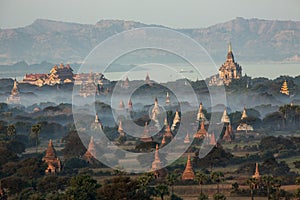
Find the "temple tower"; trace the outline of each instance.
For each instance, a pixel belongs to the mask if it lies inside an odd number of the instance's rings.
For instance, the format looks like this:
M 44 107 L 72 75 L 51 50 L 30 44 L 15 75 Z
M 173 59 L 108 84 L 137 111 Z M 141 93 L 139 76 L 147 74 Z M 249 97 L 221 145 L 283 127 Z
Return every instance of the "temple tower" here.
M 194 180 L 195 177 L 191 162 L 190 155 L 188 155 L 188 159 L 187 162 L 186 167 L 182 175 L 182 180 Z
M 282 85 L 281 90 L 280 88 L 280 93 L 284 94 L 285 95 L 289 96 L 289 91 L 287 83 L 287 81 L 285 80 Z
M 175 115 L 173 121 L 171 130 L 173 130 L 174 131 L 178 123 L 180 123 L 180 118 L 178 110 L 176 110 Z
M 93 130 L 97 130 L 95 131 L 99 130 L 103 130 L 103 126 L 101 122 L 97 113 L 96 114 L 95 119 L 93 123 L 91 125 L 91 129 Z
M 93 163 L 95 158 L 96 158 L 96 152 L 95 145 L 94 141 L 93 136 L 91 136 L 87 151 L 86 152 L 83 157 L 88 163 Z
M 259 168 L 258 163 L 256 163 L 255 172 L 253 176 L 251 177 L 254 178 L 258 180 L 261 178 L 259 171 Z
M 52 174 L 59 173 L 61 170 L 61 163 L 60 159 L 56 156 L 56 152 L 53 146 L 52 140 L 50 138 L 48 145 L 45 156 L 44 156 L 42 160 L 46 163 L 47 163 L 47 169 L 44 171 L 48 174 Z
M 201 121 L 207 122 L 207 120 L 203 112 L 203 107 L 202 102 L 200 102 L 199 109 L 197 115 L 197 121 L 199 122 L 203 122 Z
M 204 137 L 207 133 L 207 132 L 205 128 L 204 121 L 202 121 L 201 124 L 200 129 L 195 133 L 194 138 L 198 138 L 197 139 Z
M 149 135 L 148 124 L 146 121 L 143 134 L 141 138 L 139 139 L 143 142 L 152 142 L 153 140 L 151 136 Z
M 227 113 L 227 111 L 226 107 L 225 107 L 221 120 L 222 123 L 230 123 L 230 119 Z
M 7 103 L 10 104 L 19 104 L 21 103 L 18 89 L 18 83 L 16 79 L 14 81 L 13 88 L 12 88 L 10 96 L 7 99 Z
M 189 144 L 190 142 L 190 138 L 188 133 L 187 133 L 184 140 L 184 144 Z
M 167 91 L 166 98 L 166 103 L 165 101 L 167 107 L 168 106 L 170 105 L 170 97 L 168 92 Z

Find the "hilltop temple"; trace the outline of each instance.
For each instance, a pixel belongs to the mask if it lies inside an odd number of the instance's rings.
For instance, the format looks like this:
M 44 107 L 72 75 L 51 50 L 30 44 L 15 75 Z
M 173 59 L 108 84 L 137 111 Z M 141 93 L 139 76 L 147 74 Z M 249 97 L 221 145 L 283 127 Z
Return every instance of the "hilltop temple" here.
M 13 87 L 11 91 L 11 95 L 7 98 L 7 103 L 10 104 L 19 104 L 21 103 L 19 94 L 18 87 L 17 88 L 18 83 L 15 78 L 14 82 Z
M 43 158 L 42 160 L 48 164 L 47 169 L 44 171 L 48 174 L 52 174 L 59 173 L 61 170 L 61 163 L 60 159 L 56 156 L 56 152 L 53 146 L 52 140 L 50 138 L 46 152 L 46 154 Z
M 209 83 L 210 86 L 217 85 L 219 86 L 225 84 L 225 85 L 229 85 L 231 83 L 233 79 L 240 79 L 242 76 L 242 68 L 236 61 L 235 63 L 234 55 L 233 55 L 231 43 L 229 43 L 227 57 L 226 55 L 226 60 L 219 69 L 219 74 L 212 77 Z

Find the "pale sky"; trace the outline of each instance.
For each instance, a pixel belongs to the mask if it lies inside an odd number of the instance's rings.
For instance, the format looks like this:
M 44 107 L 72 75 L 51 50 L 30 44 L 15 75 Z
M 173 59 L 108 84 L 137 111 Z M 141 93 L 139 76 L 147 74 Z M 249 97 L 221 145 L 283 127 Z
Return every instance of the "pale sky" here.
M 174 28 L 198 28 L 205 27 L 230 20 L 238 17 L 267 19 L 290 20 L 295 20 L 300 21 L 300 0 L 218 0 L 147 0 L 50 0 L 0 0 L 0 28 L 12 28 L 25 26 L 30 24 L 36 19 L 47 19 L 88 24 L 93 24 L 102 19 L 110 19 L 133 20 L 148 24 L 159 24 Z

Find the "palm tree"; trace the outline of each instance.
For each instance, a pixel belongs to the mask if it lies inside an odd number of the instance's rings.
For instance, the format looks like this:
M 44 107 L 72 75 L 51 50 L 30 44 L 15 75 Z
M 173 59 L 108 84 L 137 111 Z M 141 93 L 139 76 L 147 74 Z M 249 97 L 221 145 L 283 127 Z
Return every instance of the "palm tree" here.
M 257 183 L 257 179 L 255 178 L 249 178 L 246 183 L 248 184 L 251 192 L 251 200 L 254 200 L 254 195 L 253 194 L 255 186 Z
M 220 191 L 219 188 L 219 184 L 223 181 L 224 175 L 222 172 L 213 172 L 211 176 L 211 177 L 213 181 L 213 182 L 217 183 L 217 192 L 219 195 Z
M 152 173 L 146 173 L 142 176 L 138 177 L 137 182 L 138 180 L 139 191 L 143 194 L 141 195 L 146 196 L 150 198 L 150 197 L 152 194 L 152 190 L 150 189 L 153 189 L 149 187 L 149 185 L 154 179 L 154 174 Z
M 179 175 L 178 173 L 169 173 L 167 176 L 167 183 L 170 187 L 171 185 L 171 193 L 173 196 L 174 192 L 174 186 L 178 179 Z
M 164 195 L 169 195 L 169 193 L 168 186 L 164 184 L 160 184 L 156 186 L 155 189 L 155 195 L 161 197 L 161 200 L 164 200 Z
M 7 129 L 7 134 L 11 141 L 13 139 L 16 134 L 16 130 L 15 125 L 12 124 L 8 126 Z
M 277 178 L 275 179 L 274 180 L 273 185 L 276 190 L 276 199 L 280 199 L 280 194 L 281 180 Z
M 38 148 L 39 134 L 41 129 L 41 125 L 40 124 L 36 124 L 32 126 L 31 129 L 31 137 L 35 139 L 36 141 L 36 153 L 38 152 Z
M 201 172 L 197 172 L 195 176 L 195 180 L 199 183 L 200 187 L 200 193 L 202 194 L 203 192 L 202 187 L 204 183 L 208 180 L 208 176 Z
M 267 194 L 268 200 L 270 200 L 270 193 L 274 180 L 273 176 L 271 175 L 265 175 L 262 177 L 262 181 L 265 186 L 266 186 L 267 190 Z

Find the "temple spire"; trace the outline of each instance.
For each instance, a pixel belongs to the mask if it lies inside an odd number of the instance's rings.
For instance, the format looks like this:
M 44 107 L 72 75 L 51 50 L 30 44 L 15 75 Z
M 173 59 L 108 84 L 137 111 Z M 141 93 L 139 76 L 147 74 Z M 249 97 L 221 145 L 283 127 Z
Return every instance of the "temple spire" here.
M 182 175 L 182 180 L 194 180 L 195 177 L 191 162 L 190 155 L 188 155 L 188 159 L 187 162 L 186 167 Z
M 167 106 L 170 105 L 170 97 L 168 92 L 167 91 L 166 98 L 166 102 L 165 102 Z
M 227 111 L 226 107 L 225 107 L 221 120 L 222 123 L 230 123 L 230 119 L 227 113 Z
M 256 163 L 255 172 L 253 176 L 252 177 L 252 178 L 259 179 L 260 177 L 259 168 L 258 167 L 258 163 Z
M 286 79 L 283 83 L 282 87 L 281 88 L 280 93 L 284 94 L 288 96 L 289 96 L 289 91 Z
M 180 118 L 178 110 L 177 109 L 173 120 L 171 131 L 172 130 L 174 130 L 175 129 L 177 124 L 180 123 Z
M 248 116 L 247 115 L 246 108 L 244 106 L 244 111 L 243 109 L 241 120 L 243 120 L 247 118 Z
M 231 42 L 229 42 L 228 49 L 228 53 L 232 52 L 232 47 Z
M 186 144 L 190 143 L 190 140 L 188 132 L 185 137 L 184 142 Z

